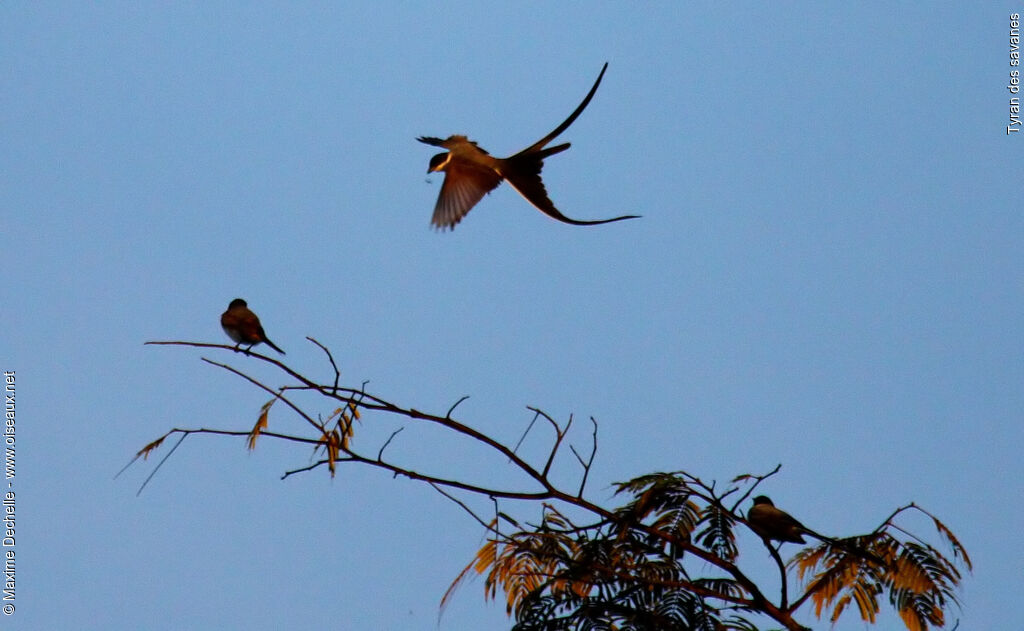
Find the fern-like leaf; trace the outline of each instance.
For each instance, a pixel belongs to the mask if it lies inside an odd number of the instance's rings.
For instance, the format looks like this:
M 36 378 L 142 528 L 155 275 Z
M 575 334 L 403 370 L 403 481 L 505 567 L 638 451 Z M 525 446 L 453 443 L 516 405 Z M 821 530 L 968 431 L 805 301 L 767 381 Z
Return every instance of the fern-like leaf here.
M 731 562 L 735 560 L 738 554 L 733 529 L 735 521 L 731 513 L 718 506 L 712 504 L 705 507 L 699 522 L 704 527 L 697 535 L 697 542 L 711 552 L 724 560 Z

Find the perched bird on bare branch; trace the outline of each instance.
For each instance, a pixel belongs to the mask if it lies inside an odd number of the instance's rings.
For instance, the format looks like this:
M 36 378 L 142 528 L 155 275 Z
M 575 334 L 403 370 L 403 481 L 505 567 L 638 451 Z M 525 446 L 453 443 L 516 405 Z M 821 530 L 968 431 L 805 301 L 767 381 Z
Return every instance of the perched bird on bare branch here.
M 417 139 L 423 143 L 446 148 L 448 152 L 432 156 L 427 173 L 442 171 L 446 173 L 432 218 L 434 227 L 452 229 L 484 196 L 505 180 L 535 207 L 556 220 L 575 225 L 595 225 L 638 217 L 633 215 L 590 221 L 572 219 L 560 213 L 548 197 L 540 175 L 544 159 L 569 148 L 570 142 L 548 148 L 544 147 L 568 128 L 589 104 L 602 79 L 608 64 L 605 63 L 595 83 L 583 101 L 571 115 L 553 131 L 537 142 L 509 158 L 496 158 L 463 135 L 453 135 L 445 139 L 424 136 Z
M 221 315 L 221 325 L 228 336 L 237 343 L 236 348 L 244 343 L 250 348 L 255 345 L 263 342 L 281 354 L 286 353 L 275 345 L 266 335 L 258 317 L 248 308 L 245 300 L 237 298 L 230 303 L 228 309 Z

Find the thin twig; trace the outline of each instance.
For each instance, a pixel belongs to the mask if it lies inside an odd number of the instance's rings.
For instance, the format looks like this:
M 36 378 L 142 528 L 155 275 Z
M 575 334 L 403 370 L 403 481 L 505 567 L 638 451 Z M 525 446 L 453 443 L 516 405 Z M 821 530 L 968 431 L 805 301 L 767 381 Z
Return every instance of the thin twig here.
M 141 493 L 158 471 L 189 434 L 188 432 L 182 434 L 180 438 L 170 450 L 165 454 L 146 478 L 136 493 L 136 497 L 140 496 Z
M 571 413 L 565 429 L 560 429 L 556 428 L 556 437 L 549 454 L 548 458 L 542 471 L 542 475 L 547 476 L 550 470 L 550 468 L 564 438 L 567 434 L 572 424 L 573 416 Z
M 761 475 L 751 476 L 756 480 L 736 502 L 733 506 L 731 512 L 735 513 L 739 507 L 754 491 L 759 484 L 766 479 L 774 475 L 780 471 L 782 465 L 780 462 L 774 469 L 766 474 Z
M 593 425 L 592 442 L 592 451 L 587 462 L 584 466 L 584 473 L 582 477 L 577 497 L 583 498 L 582 497 L 585 487 L 597 450 L 597 441 L 598 425 L 596 421 L 593 417 L 589 417 Z M 574 447 L 572 452 L 576 453 Z M 580 457 L 576 454 L 578 459 Z
M 381 447 L 378 452 L 377 459 L 378 461 L 382 461 L 382 456 L 384 451 L 397 434 L 404 430 L 404 426 L 403 426 L 393 432 Z
M 338 388 L 340 377 L 340 371 L 329 349 L 314 338 L 306 335 L 306 339 L 315 344 L 325 352 L 335 373 L 334 384 L 333 390 L 336 392 Z
M 533 411 L 537 414 L 546 419 L 552 426 L 555 432 L 558 433 L 559 431 L 559 427 L 556 421 L 552 417 L 542 410 L 538 408 L 530 406 L 527 406 L 527 409 Z
M 433 483 L 429 483 L 432 488 L 450 500 L 458 505 L 476 521 L 487 530 L 500 535 L 495 526 L 488 524 L 463 502 L 451 494 L 446 491 L 438 485 Z
M 285 471 L 282 475 L 280 479 L 283 480 L 290 476 L 298 473 L 310 471 L 323 465 L 327 464 L 327 460 L 321 460 L 306 466 L 298 469 L 290 470 Z
M 534 411 L 535 413 L 528 426 L 517 442 L 513 448 L 513 453 L 516 453 L 528 434 L 531 430 L 536 421 L 539 417 L 541 413 L 535 409 Z
M 301 418 L 305 419 L 308 423 L 322 432 L 324 428 L 320 425 L 304 411 L 278 391 L 272 389 L 250 376 L 229 365 L 214 361 L 204 357 L 203 356 L 202 361 L 222 368 L 243 378 L 281 400 L 300 416 Z
M 451 415 L 455 408 L 464 401 L 471 397 L 468 395 L 464 395 L 450 407 L 448 411 L 445 416 L 445 418 L 451 420 Z

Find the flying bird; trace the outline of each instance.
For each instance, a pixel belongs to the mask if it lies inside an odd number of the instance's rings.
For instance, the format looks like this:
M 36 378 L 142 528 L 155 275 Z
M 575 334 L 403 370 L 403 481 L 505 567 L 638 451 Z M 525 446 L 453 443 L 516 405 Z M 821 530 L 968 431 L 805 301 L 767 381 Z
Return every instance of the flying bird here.
M 221 325 L 225 332 L 236 344 L 236 349 L 243 344 L 247 344 L 249 349 L 256 344 L 263 342 L 281 354 L 286 354 L 267 337 L 258 317 L 248 308 L 245 300 L 237 298 L 230 303 L 228 308 L 221 316 Z
M 549 134 L 525 149 L 507 158 L 496 158 L 463 135 L 453 135 L 445 139 L 424 136 L 416 139 L 426 144 L 445 148 L 449 151 L 431 157 L 427 173 L 444 171 L 446 175 L 430 222 L 439 229 L 452 229 L 483 197 L 505 180 L 531 204 L 552 218 L 572 225 L 595 225 L 639 217 L 635 215 L 588 221 L 572 219 L 559 212 L 549 198 L 540 175 L 544 159 L 569 148 L 571 143 L 564 143 L 548 148 L 544 147 L 568 128 L 588 105 L 595 93 L 607 68 L 605 63 L 596 81 L 584 99 L 572 114 Z

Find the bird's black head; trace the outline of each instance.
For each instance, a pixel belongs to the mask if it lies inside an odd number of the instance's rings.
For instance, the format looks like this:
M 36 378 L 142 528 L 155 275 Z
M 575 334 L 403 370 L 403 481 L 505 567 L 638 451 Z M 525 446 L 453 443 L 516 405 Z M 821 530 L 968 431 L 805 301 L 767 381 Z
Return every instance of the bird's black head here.
M 766 496 L 762 495 L 753 498 L 753 504 L 755 505 L 762 504 L 766 504 L 770 506 L 774 506 L 773 502 Z
M 441 153 L 433 156 L 430 161 L 427 173 L 430 173 L 443 170 L 450 154 L 448 153 Z
M 235 298 L 237 299 L 232 300 L 229 305 L 229 309 L 242 308 L 247 307 L 246 301 L 240 298 Z

